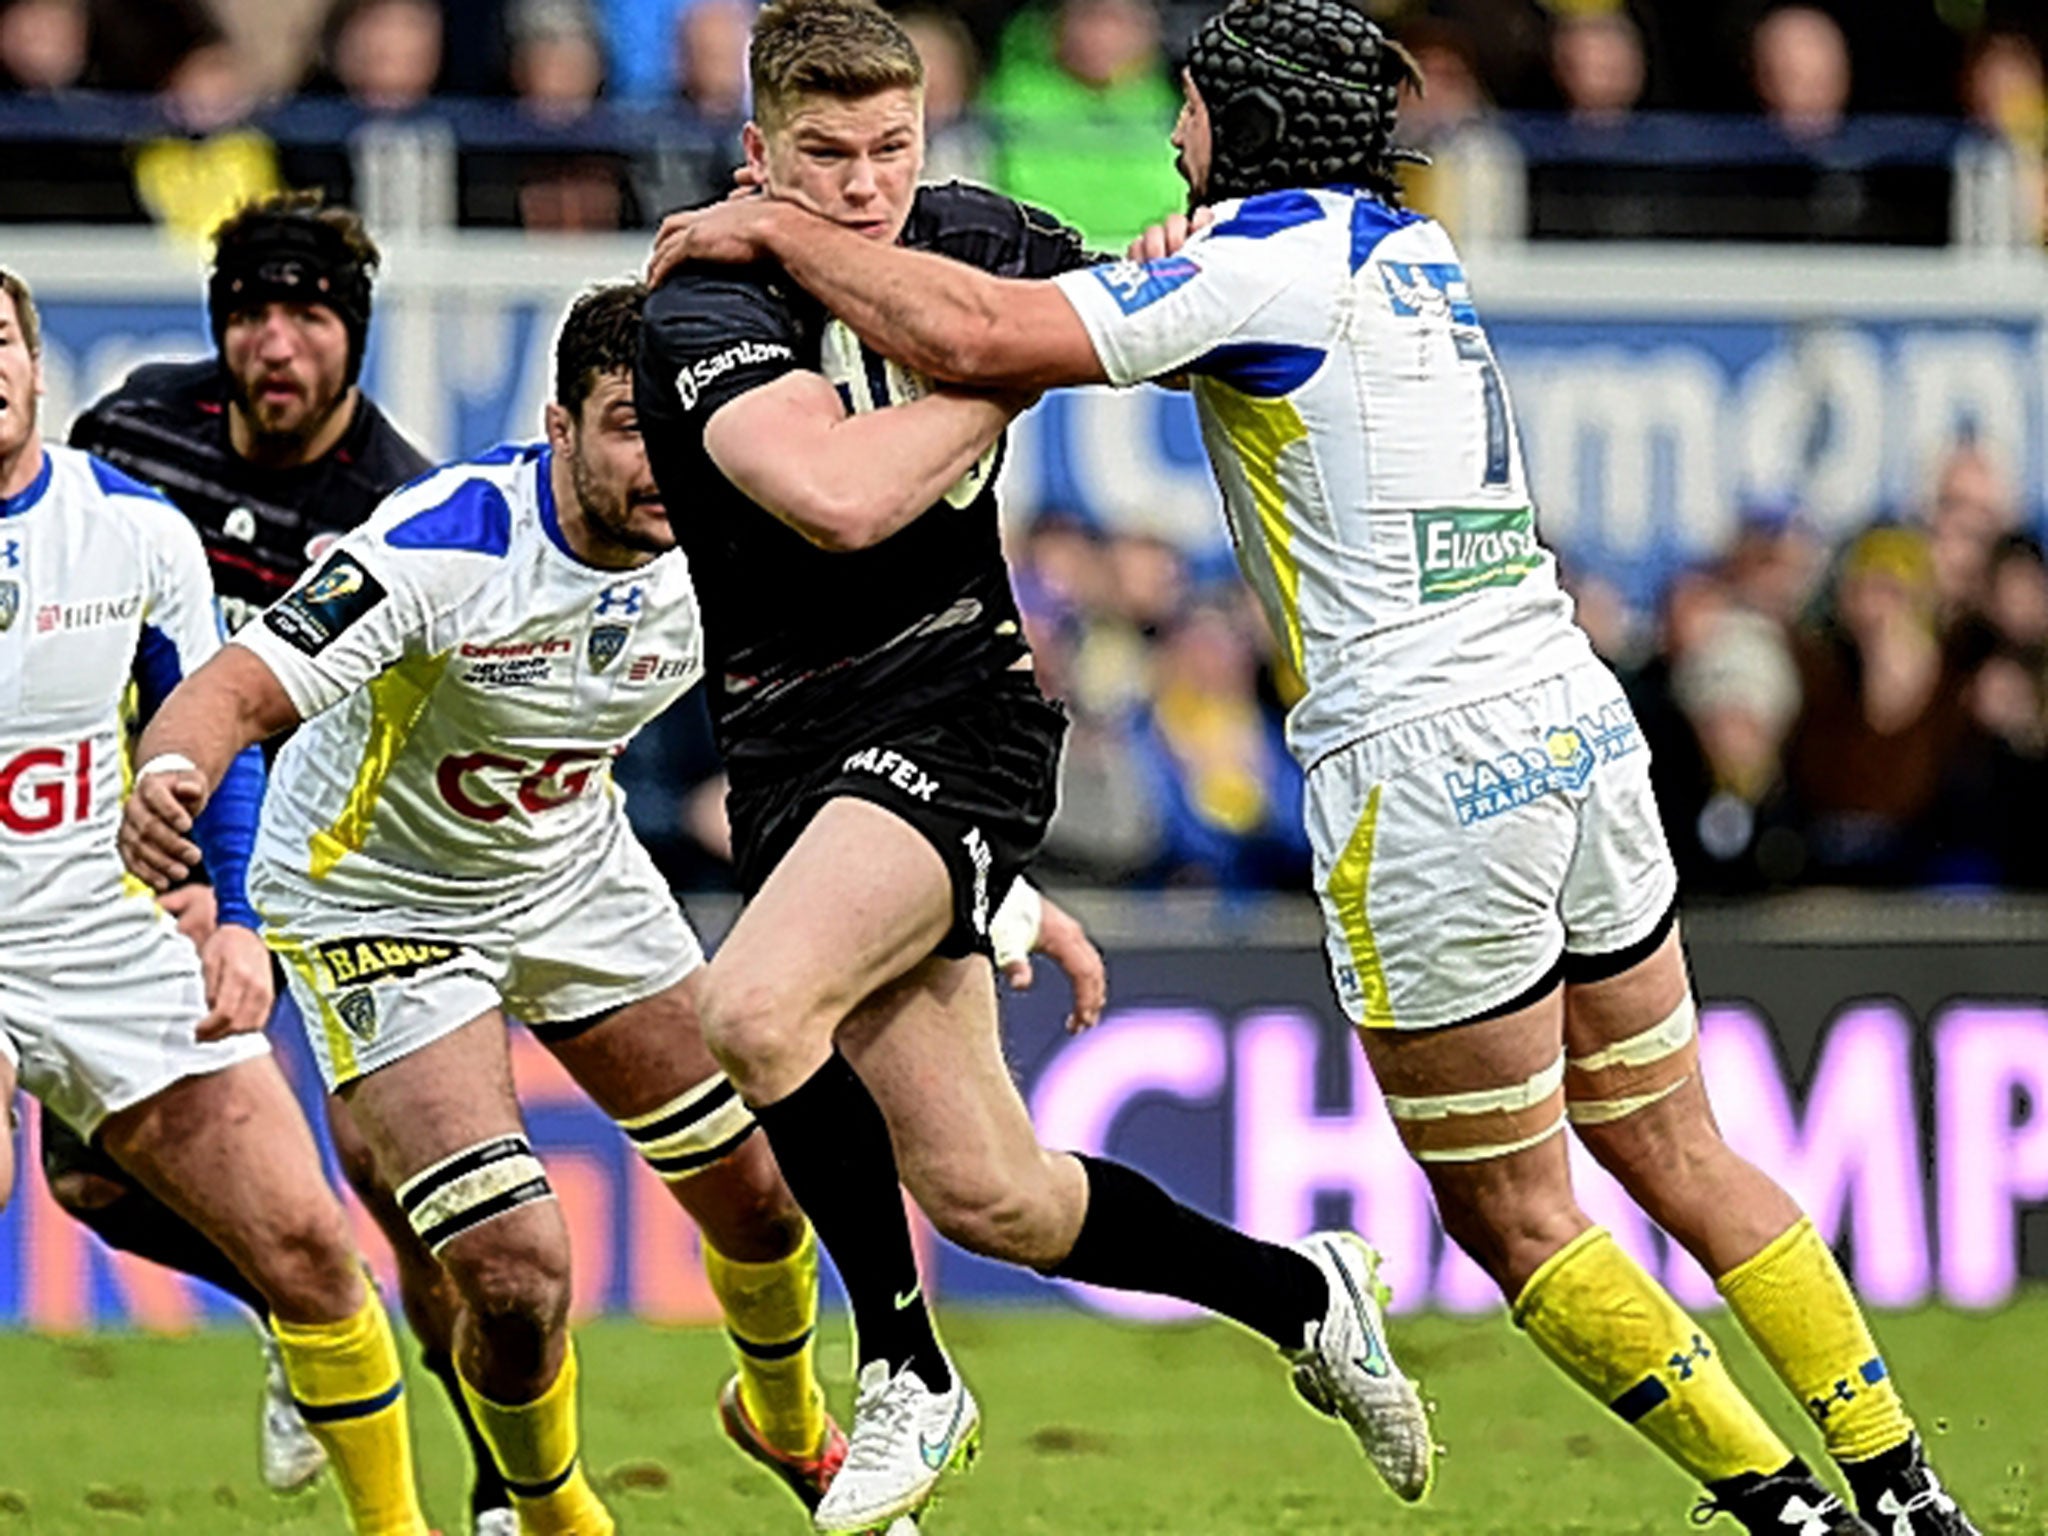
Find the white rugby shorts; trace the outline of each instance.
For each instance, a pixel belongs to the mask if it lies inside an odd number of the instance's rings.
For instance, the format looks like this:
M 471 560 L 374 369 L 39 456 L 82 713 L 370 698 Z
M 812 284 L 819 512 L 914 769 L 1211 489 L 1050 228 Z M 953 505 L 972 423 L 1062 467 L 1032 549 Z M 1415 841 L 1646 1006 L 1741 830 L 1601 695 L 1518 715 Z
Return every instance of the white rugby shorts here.
M 658 870 L 621 819 L 612 837 L 542 890 L 517 904 L 374 906 L 333 900 L 309 875 L 259 859 L 249 874 L 250 897 L 266 919 L 268 942 L 281 959 L 323 1078 L 331 1090 L 401 1059 L 497 1007 L 539 1031 L 605 1014 L 668 989 L 704 963 L 702 949 Z
M 1538 987 L 1569 955 L 1593 957 L 1624 950 L 1650 936 L 1676 898 L 1676 876 L 1650 786 L 1648 750 L 1620 685 L 1597 661 L 1491 699 L 1390 727 L 1319 759 L 1307 775 L 1306 816 L 1332 974 L 1340 1000 L 1352 1022 L 1370 1028 L 1421 1030 L 1473 1019 Z
M 143 1102 L 183 1078 L 209 1074 L 268 1053 L 268 1041 L 260 1032 L 201 1043 L 195 1029 L 208 1010 L 199 953 L 145 891 L 124 891 L 110 897 L 87 931 L 57 941 L 45 936 L 12 944 L 0 975 L 0 1027 L 17 1062 L 20 1085 L 88 1139 L 108 1115 Z

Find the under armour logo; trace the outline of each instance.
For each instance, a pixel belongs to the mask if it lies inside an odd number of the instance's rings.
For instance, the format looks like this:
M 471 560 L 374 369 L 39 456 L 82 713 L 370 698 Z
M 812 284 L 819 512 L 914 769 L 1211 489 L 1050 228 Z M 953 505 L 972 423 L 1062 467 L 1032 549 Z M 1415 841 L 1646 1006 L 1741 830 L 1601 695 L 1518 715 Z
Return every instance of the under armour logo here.
M 1825 1396 L 1807 1399 L 1809 1410 L 1817 1423 L 1824 1423 L 1837 1404 L 1848 1404 L 1858 1396 L 1846 1378 L 1836 1380 L 1831 1393 Z
M 1703 1335 L 1696 1333 L 1692 1335 L 1692 1348 L 1686 1352 L 1674 1352 L 1669 1358 L 1668 1363 L 1682 1381 L 1690 1380 L 1695 1373 L 1696 1363 L 1702 1363 L 1712 1357 L 1712 1350 Z
M 0 559 L 4 559 L 6 566 L 11 569 L 19 567 L 21 562 L 20 553 L 20 542 L 16 539 L 8 539 L 0 549 Z
M 1842 1510 L 1841 1502 L 1830 1495 L 1818 1503 L 1809 1503 L 1802 1495 L 1793 1495 L 1780 1512 L 1776 1524 L 1796 1530 L 1798 1536 L 1828 1536 L 1832 1527 L 1828 1517 Z
M 1876 1507 L 1879 1514 L 1890 1517 L 1890 1527 L 1887 1536 L 1917 1536 L 1913 1514 L 1922 1511 L 1947 1513 L 1956 1511 L 1955 1502 L 1944 1490 L 1932 1472 L 1928 1470 L 1926 1487 L 1902 1501 L 1896 1490 L 1886 1489 L 1879 1496 Z
M 629 616 L 636 616 L 641 612 L 644 596 L 644 587 L 636 585 L 630 587 L 608 589 L 600 595 L 596 610 L 599 616 L 608 615 L 615 610 Z

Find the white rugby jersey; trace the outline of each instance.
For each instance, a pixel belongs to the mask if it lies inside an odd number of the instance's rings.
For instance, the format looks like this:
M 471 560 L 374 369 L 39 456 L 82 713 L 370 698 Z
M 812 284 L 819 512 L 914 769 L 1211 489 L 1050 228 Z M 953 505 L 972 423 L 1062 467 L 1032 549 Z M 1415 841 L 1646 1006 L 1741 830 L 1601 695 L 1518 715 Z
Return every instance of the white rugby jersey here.
M 145 886 L 126 879 L 115 845 L 127 772 L 125 699 L 132 680 L 145 715 L 221 644 L 211 579 L 197 531 L 161 495 L 85 452 L 49 444 L 37 480 L 13 498 L 0 498 L 0 928 L 12 942 L 85 936 L 111 900 L 152 900 Z M 246 920 L 240 881 L 254 799 L 231 794 L 220 809 L 242 819 L 232 855 L 211 834 L 218 817 L 202 817 L 199 830 L 220 891 L 223 918 Z
M 1216 223 L 1168 258 L 1095 267 L 1056 278 L 1086 327 L 1109 379 L 1121 384 L 1187 371 L 1240 563 L 1308 688 L 1288 720 L 1290 743 L 1304 767 L 1340 745 L 1402 720 L 1476 700 L 1567 669 L 1592 654 L 1557 583 L 1554 560 L 1538 541 L 1512 410 L 1452 242 L 1436 222 L 1344 188 L 1270 193 L 1218 205 Z
M 445 467 L 394 493 L 290 592 L 232 638 L 268 664 L 305 721 L 278 755 L 254 858 L 259 873 L 311 878 L 340 900 L 479 903 L 523 895 L 621 831 L 624 799 L 610 776 L 613 759 L 640 728 L 689 688 L 703 672 L 698 606 L 685 557 L 673 550 L 634 570 L 603 570 L 581 562 L 564 543 L 550 486 L 551 452 L 543 445 L 507 445 L 476 460 Z

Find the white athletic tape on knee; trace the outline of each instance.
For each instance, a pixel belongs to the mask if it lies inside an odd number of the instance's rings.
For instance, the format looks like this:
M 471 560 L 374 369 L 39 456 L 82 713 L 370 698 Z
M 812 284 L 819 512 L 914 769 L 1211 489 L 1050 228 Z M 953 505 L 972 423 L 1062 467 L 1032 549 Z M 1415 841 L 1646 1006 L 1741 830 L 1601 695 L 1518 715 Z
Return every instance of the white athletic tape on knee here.
M 469 1231 L 529 1203 L 555 1198 L 543 1167 L 523 1135 L 506 1135 L 472 1146 L 438 1162 L 401 1184 L 394 1196 L 423 1243 L 437 1256 L 446 1245 Z
M 663 1179 L 675 1183 L 701 1173 L 736 1150 L 756 1128 L 756 1120 L 723 1073 L 714 1075 L 654 1111 L 617 1121 L 643 1157 Z
M 1568 1112 L 1575 1125 L 1609 1124 L 1637 1113 L 1669 1097 L 1691 1079 L 1697 1060 L 1697 1010 L 1689 994 L 1661 1022 L 1593 1053 L 1568 1058 L 1567 1089 Z
M 1474 1162 L 1510 1155 L 1536 1145 L 1559 1133 L 1566 1123 L 1562 1091 L 1565 1063 L 1561 1053 L 1554 1062 L 1523 1082 L 1500 1088 L 1429 1096 L 1387 1096 L 1385 1102 L 1411 1155 L 1421 1162 Z

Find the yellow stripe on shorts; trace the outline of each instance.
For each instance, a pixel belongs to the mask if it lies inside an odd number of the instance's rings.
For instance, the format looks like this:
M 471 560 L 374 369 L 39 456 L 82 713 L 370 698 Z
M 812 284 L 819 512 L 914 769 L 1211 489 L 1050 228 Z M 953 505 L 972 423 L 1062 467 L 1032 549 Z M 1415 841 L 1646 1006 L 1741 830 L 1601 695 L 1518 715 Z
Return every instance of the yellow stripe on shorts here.
M 266 945 L 303 980 L 318 1006 L 319 1019 L 336 1085 L 344 1083 L 358 1075 L 358 1067 L 352 1037 L 328 999 L 319 962 L 311 956 L 301 942 L 273 926 L 266 925 L 263 935 Z
M 1365 1027 L 1390 1028 L 1395 1024 L 1382 962 L 1368 913 L 1368 890 L 1382 786 L 1374 785 L 1367 798 L 1366 805 L 1340 857 L 1333 866 L 1326 887 L 1352 959 L 1361 998 L 1361 1022 Z

